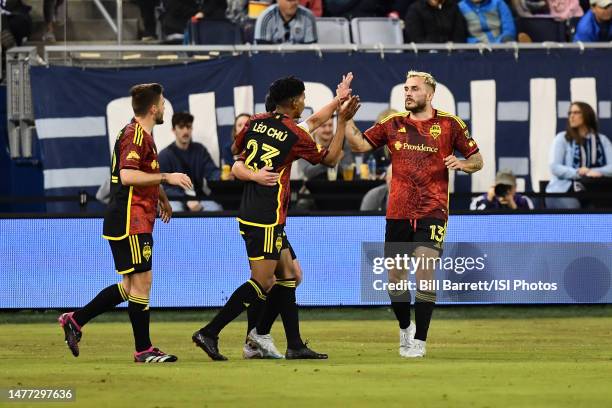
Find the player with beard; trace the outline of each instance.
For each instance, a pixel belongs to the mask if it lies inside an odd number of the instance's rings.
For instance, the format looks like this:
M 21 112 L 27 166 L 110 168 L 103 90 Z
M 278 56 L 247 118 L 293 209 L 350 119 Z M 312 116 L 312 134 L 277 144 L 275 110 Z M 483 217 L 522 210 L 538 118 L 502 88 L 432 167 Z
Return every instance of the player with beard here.
M 130 123 L 120 131 L 114 146 L 111 167 L 111 196 L 104 218 L 103 237 L 108 240 L 113 255 L 116 271 L 122 278 L 122 282 L 103 289 L 94 299 L 81 309 L 74 312 L 62 314 L 58 320 L 64 331 L 66 344 L 76 358 L 79 354 L 79 342 L 82 336 L 82 327 L 92 319 L 126 301 L 135 341 L 134 361 L 140 363 L 163 363 L 176 361 L 177 357 L 163 352 L 152 346 L 149 334 L 149 296 L 152 280 L 152 254 L 153 244 L 152 233 L 158 206 L 161 219 L 168 223 L 172 214 L 172 209 L 161 184 L 166 183 L 186 189 L 193 189 L 192 181 L 184 173 L 160 173 L 156 147 L 152 134 L 153 126 L 163 123 L 164 105 L 163 88 L 159 83 L 135 85 L 131 90 L 132 104 L 135 116 Z
M 346 136 L 354 152 L 365 152 L 384 146 L 390 150 L 393 169 L 386 216 L 385 257 L 394 257 L 408 246 L 414 248 L 413 255 L 426 259 L 440 256 L 446 231 L 446 223 L 448 216 L 448 170 L 457 170 L 472 173 L 482 169 L 483 160 L 476 143 L 471 137 L 465 123 L 458 117 L 433 108 L 432 101 L 437 83 L 430 73 L 409 71 L 404 87 L 406 111 L 388 116 L 362 134 L 352 122 Z M 435 264 L 430 262 L 416 268 L 415 324 L 411 322 L 410 291 L 390 291 L 389 295 L 400 329 L 400 356 L 410 358 L 425 356 L 427 335 L 436 299 L 436 292 L 422 284 L 434 280 Z M 392 268 L 389 272 L 389 282 L 395 283 L 407 280 L 407 271 Z M 466 159 L 459 159 L 453 154 L 456 149 Z M 393 243 L 405 247 L 400 249 Z

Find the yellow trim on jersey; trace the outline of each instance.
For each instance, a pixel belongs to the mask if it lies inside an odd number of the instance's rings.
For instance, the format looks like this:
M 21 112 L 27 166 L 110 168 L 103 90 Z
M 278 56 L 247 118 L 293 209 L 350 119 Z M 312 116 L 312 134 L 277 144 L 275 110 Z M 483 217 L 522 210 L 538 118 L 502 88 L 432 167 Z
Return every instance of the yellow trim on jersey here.
M 409 112 L 396 112 L 398 113 L 394 113 L 387 116 L 380 121 L 378 123 L 382 124 L 395 117 L 399 117 L 400 116 L 405 117 L 409 115 Z
M 244 236 L 245 232 L 241 230 L 239 231 L 242 236 L 243 234 Z
M 257 257 L 250 257 L 247 259 L 255 261 L 259 260 L 263 260 L 264 258 L 264 256 L 261 256 Z
M 130 186 L 127 205 L 126 229 L 126 231 L 124 235 L 118 237 L 114 237 L 103 235 L 101 236 L 105 239 L 109 240 L 118 241 L 124 239 L 129 236 L 130 225 L 131 213 L 131 204 L 133 192 L 133 186 Z
M 438 110 L 437 112 L 439 116 L 452 118 L 460 125 L 461 129 L 465 129 L 467 126 L 463 120 L 457 116 L 443 111 Z
M 136 269 L 133 267 L 127 270 L 121 271 L 119 271 L 117 269 L 117 273 L 122 275 L 125 274 L 129 273 L 134 271 Z
M 133 141 L 134 144 L 140 146 L 142 145 L 143 137 L 143 129 L 141 125 L 137 123 L 135 127 L 135 133 Z
M 281 179 L 284 172 L 285 172 L 286 168 L 284 168 L 280 173 L 277 182 L 279 186 L 279 190 L 277 196 L 277 202 L 276 219 L 274 223 L 270 224 L 264 224 L 247 221 L 242 219 L 238 217 L 236 219 L 241 223 L 247 225 L 265 228 L 272 227 L 278 225 L 279 218 L 280 216 L 280 212 L 281 200 L 280 200 L 282 189 Z

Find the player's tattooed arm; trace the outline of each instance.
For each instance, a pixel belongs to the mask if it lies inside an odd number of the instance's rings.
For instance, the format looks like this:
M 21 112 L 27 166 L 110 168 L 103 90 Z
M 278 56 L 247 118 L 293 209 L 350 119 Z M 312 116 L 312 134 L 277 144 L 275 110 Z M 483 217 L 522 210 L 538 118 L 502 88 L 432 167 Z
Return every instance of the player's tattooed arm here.
M 370 151 L 372 148 L 371 144 L 367 142 L 362 133 L 356 125 L 352 119 L 346 123 L 345 137 L 348 141 L 352 151 L 356 153 L 361 153 Z
M 463 171 L 467 173 L 473 173 L 479 171 L 483 166 L 483 160 L 482 156 L 479 152 L 474 154 L 465 160 L 461 160 L 453 155 L 448 156 L 444 158 L 444 162 L 447 168 L 451 170 L 459 170 Z
M 353 79 L 353 75 L 350 71 L 347 75 L 343 75 L 342 80 L 338 85 L 336 91 L 336 96 L 329 103 L 306 119 L 306 124 L 310 133 L 326 122 L 332 117 L 335 111 L 339 108 L 340 104 L 347 100 L 353 90 L 349 87 Z

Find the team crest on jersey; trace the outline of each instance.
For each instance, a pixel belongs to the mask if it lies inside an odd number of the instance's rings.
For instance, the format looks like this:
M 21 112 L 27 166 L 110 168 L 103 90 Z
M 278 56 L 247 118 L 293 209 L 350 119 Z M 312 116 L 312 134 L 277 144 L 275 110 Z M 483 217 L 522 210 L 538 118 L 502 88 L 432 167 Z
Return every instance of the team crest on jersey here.
M 405 127 L 400 127 L 402 128 L 399 128 L 397 132 L 400 133 L 406 133 L 406 131 Z
M 470 147 L 473 147 L 475 143 L 471 140 L 468 142 L 468 146 Z
M 281 250 L 283 241 L 281 237 L 279 235 L 276 240 L 275 246 L 277 250 L 277 252 L 280 252 Z
M 401 149 L 403 145 L 400 141 L 396 141 L 394 145 L 394 146 L 396 150 L 400 150 Z
M 132 151 L 129 152 L 126 158 L 126 160 L 140 160 L 140 157 L 137 152 L 132 150 Z
M 437 139 L 437 137 L 439 137 L 442 131 L 440 125 L 436 123 L 437 124 L 432 125 L 429 130 L 429 134 L 435 139 Z
M 149 245 L 145 245 L 143 248 L 142 253 L 143 256 L 147 261 L 148 262 L 152 254 L 152 250 L 150 246 Z
M 151 163 L 151 168 L 154 170 L 159 167 L 159 163 L 155 160 L 154 159 Z

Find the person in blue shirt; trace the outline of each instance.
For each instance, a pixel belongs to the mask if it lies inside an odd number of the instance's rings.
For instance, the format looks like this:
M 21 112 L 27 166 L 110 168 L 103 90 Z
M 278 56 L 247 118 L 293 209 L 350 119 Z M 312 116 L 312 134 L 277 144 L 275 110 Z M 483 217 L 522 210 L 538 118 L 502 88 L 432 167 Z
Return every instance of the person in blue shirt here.
M 468 34 L 467 43 L 500 43 L 516 40 L 516 29 L 511 11 L 507 4 L 502 0 L 462 0 L 459 4 L 459 8 L 466 21 Z
M 605 42 L 612 41 L 612 0 L 590 0 L 591 9 L 581 18 L 577 26 L 573 41 L 592 42 Z
M 205 199 L 197 199 L 196 196 L 209 195 L 210 191 L 206 185 L 207 180 L 220 180 L 220 171 L 205 146 L 192 140 L 193 124 L 194 118 L 189 112 L 176 112 L 172 118 L 172 129 L 177 140 L 159 152 L 158 159 L 161 172 L 181 172 L 187 174 L 193 182 L 195 189 L 186 191 L 178 187 L 166 187 L 166 192 L 169 197 L 182 197 L 191 196 L 195 199 L 184 202 L 171 200 L 170 203 L 174 211 L 219 211 L 223 208 L 216 202 Z
M 584 177 L 594 178 L 605 177 L 612 177 L 612 144 L 606 136 L 598 132 L 598 125 L 596 115 L 593 109 L 589 104 L 582 102 L 573 102 L 570 107 L 568 115 L 568 122 L 566 131 L 558 133 L 553 142 L 550 153 L 550 166 L 552 177 L 546 189 L 546 193 L 561 193 L 582 191 L 584 187 L 579 181 Z M 551 197 L 546 199 L 546 207 L 551 208 L 580 208 L 580 203 L 576 198 L 566 197 Z

